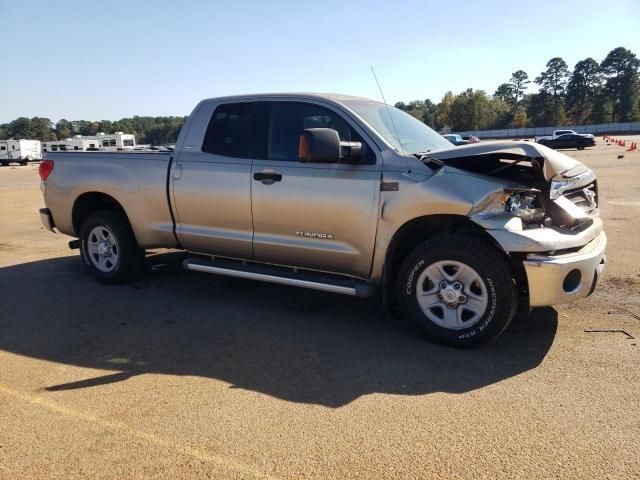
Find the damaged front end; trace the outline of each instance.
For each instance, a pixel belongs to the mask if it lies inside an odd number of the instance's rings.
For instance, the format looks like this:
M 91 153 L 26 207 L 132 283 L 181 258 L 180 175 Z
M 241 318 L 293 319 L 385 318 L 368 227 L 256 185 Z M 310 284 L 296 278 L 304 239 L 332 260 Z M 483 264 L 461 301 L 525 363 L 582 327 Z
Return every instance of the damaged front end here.
M 589 168 L 572 158 L 543 146 L 524 142 L 489 142 L 432 154 L 424 161 L 433 168 L 444 165 L 460 170 L 503 180 L 504 187 L 490 192 L 472 207 L 468 217 L 487 231 L 512 258 L 522 263 L 526 276 L 527 287 L 525 291 L 531 307 L 566 303 L 590 295 L 594 290 L 604 270 L 606 246 L 607 242 L 598 210 L 598 188 L 596 176 Z
M 597 180 L 594 173 L 584 165 L 567 156 L 543 146 L 521 142 L 489 142 L 431 154 L 428 159 L 461 170 L 504 180 L 505 185 L 502 190 L 492 192 L 471 210 L 470 218 L 489 230 L 502 229 L 521 231 L 530 229 L 551 228 L 559 232 L 568 234 L 577 233 L 591 227 L 598 216 L 598 199 Z

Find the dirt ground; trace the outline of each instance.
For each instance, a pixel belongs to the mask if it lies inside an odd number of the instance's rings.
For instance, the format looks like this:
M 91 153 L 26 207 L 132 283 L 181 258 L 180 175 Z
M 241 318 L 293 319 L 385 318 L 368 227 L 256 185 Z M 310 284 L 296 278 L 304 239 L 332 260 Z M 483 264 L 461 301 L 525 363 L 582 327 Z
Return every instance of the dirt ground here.
M 0 168 L 0 478 L 332 478 L 336 479 L 419 478 L 640 478 L 640 176 L 640 152 L 627 152 L 598 140 L 598 147 L 581 152 L 565 151 L 595 169 L 599 176 L 600 204 L 610 242 L 606 277 L 592 297 L 573 305 L 536 310 L 527 318 L 518 319 L 499 340 L 481 349 L 458 351 L 426 343 L 410 328 L 385 314 L 378 302 L 170 269 L 153 272 L 132 285 L 113 287 L 98 284 L 83 273 L 76 252 L 67 249 L 68 237 L 43 230 L 36 210 L 43 205 L 36 165 Z M 151 262 L 177 264 L 179 254 L 156 256 Z

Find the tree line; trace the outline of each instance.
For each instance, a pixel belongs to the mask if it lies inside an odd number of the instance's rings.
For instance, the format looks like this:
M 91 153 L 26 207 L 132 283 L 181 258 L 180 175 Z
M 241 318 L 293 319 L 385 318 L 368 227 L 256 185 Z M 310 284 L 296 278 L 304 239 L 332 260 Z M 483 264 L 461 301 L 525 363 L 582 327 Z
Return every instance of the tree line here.
M 14 138 L 19 139 L 37 139 L 43 141 L 51 141 L 62 140 L 78 135 L 88 136 L 95 135 L 99 132 L 109 133 L 120 132 L 134 134 L 136 138 L 136 142 L 142 144 L 162 144 L 175 143 L 181 128 L 187 117 L 162 116 L 158 117 L 142 116 L 135 116 L 131 118 L 125 118 L 115 121 L 104 120 L 100 121 L 88 121 L 84 120 L 70 121 L 63 118 L 54 124 L 49 118 L 35 117 L 31 118 L 21 117 L 6 124 L 0 125 L 0 139 Z
M 614 48 L 600 63 L 590 57 L 576 63 L 571 72 L 562 57 L 554 57 L 547 62 L 545 70 L 531 80 L 527 72 L 520 70 L 513 72 L 510 79 L 497 87 L 492 96 L 481 90 L 468 89 L 458 94 L 448 91 L 437 105 L 429 99 L 395 103 L 396 107 L 407 112 L 437 130 L 449 129 L 453 131 L 483 130 L 490 129 L 557 126 L 567 124 L 585 124 L 640 121 L 640 61 L 633 52 L 623 47 Z M 532 83 L 540 87 L 536 93 L 526 93 Z

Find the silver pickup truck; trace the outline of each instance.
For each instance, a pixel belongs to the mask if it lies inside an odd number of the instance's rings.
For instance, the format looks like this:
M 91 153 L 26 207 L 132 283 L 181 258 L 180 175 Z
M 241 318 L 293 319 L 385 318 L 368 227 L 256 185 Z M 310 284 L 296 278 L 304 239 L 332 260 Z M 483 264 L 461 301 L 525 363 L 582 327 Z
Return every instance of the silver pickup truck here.
M 571 302 L 592 293 L 604 270 L 606 238 L 598 212 L 598 191 L 595 173 L 576 160 L 540 145 L 526 142 L 486 142 L 456 147 L 419 121 L 397 109 L 376 101 L 339 95 L 301 94 L 266 94 L 207 99 L 198 104 L 186 122 L 172 153 L 48 153 L 39 170 L 46 207 L 39 211 L 44 225 L 76 238 L 69 246 L 78 249 L 90 274 L 102 283 L 124 283 L 144 270 L 145 249 L 178 248 L 194 254 L 183 263 L 186 269 L 310 288 L 360 297 L 381 290 L 385 305 L 415 321 L 431 340 L 459 347 L 476 345 L 497 337 L 509 324 L 518 306 L 526 308 Z

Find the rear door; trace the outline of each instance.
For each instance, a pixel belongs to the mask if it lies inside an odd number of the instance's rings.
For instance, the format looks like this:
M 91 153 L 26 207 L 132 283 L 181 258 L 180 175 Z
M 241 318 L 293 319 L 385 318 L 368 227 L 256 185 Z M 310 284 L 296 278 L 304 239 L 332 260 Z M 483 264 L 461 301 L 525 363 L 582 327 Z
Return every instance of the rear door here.
M 252 180 L 252 203 L 254 230 L 254 254 L 256 260 L 265 262 L 344 274 L 365 278 L 369 276 L 374 245 L 380 185 L 381 165 L 377 150 L 355 123 L 332 105 L 321 102 L 283 101 L 270 102 L 264 109 L 268 130 L 265 160 L 254 160 Z M 364 141 L 368 152 L 360 162 L 353 164 L 338 163 L 334 164 L 302 163 L 298 162 L 298 144 L 301 131 L 307 128 L 332 128 L 338 131 L 341 141 Z
M 252 259 L 251 168 L 256 149 L 256 138 L 259 104 L 253 101 L 205 103 L 196 111 L 178 157 L 173 165 L 171 174 L 178 238 L 185 249 L 196 252 L 245 259 Z

